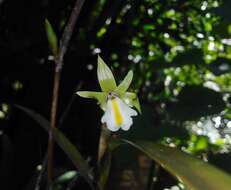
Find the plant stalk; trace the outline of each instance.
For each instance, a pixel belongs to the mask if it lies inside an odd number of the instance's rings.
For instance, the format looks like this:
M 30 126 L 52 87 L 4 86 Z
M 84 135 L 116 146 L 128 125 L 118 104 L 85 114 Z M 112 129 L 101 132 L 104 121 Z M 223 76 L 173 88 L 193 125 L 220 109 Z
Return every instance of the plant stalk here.
M 108 141 L 111 134 L 110 132 L 107 128 L 105 124 L 103 124 L 101 128 L 99 143 L 98 152 L 98 165 L 100 165 L 100 162 L 106 151 L 108 147 Z
M 51 119 L 51 129 L 57 127 L 56 126 L 57 112 L 58 103 L 59 91 L 61 75 L 62 69 L 64 64 L 63 60 L 69 44 L 74 28 L 75 25 L 85 0 L 77 0 L 72 11 L 71 15 L 62 35 L 62 37 L 60 41 L 59 50 L 58 54 L 55 57 L 55 70 L 54 77 L 53 94 L 51 108 L 51 116 L 50 121 Z M 51 187 L 52 182 L 53 160 L 53 152 L 54 142 L 53 137 L 52 130 L 50 130 L 49 134 L 48 145 L 48 183 L 49 187 Z

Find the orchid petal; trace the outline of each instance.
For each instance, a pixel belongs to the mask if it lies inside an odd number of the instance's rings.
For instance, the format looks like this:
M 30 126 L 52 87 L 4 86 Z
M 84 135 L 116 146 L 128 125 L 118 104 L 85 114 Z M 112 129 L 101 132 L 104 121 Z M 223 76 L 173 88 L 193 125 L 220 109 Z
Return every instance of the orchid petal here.
M 117 94 L 121 94 L 125 93 L 128 89 L 132 81 L 133 75 L 133 71 L 129 71 L 124 79 L 119 85 L 119 86 L 116 87 L 115 91 Z

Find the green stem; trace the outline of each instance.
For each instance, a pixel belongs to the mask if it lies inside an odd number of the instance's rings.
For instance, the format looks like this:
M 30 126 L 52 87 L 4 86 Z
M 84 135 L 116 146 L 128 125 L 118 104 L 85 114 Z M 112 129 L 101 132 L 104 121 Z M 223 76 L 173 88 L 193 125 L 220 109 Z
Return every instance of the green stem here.
M 100 138 L 99 140 L 98 155 L 98 164 L 99 166 L 100 162 L 108 147 L 108 141 L 111 134 L 111 133 L 107 128 L 105 124 L 103 124 L 101 128 Z

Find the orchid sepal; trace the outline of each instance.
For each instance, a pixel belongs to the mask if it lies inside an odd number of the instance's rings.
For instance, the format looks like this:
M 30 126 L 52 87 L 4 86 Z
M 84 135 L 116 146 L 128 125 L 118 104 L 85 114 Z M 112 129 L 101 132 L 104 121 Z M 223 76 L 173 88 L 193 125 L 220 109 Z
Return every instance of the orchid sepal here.
M 84 98 L 91 98 L 96 99 L 102 110 L 104 110 L 104 114 L 101 119 L 101 123 L 106 123 L 107 128 L 111 131 L 116 131 L 120 129 L 124 130 L 128 131 L 133 123 L 132 117 L 137 115 L 137 111 L 131 108 L 134 107 L 137 109 L 140 114 L 141 112 L 140 104 L 136 93 L 132 92 L 127 92 L 128 89 L 132 81 L 133 75 L 133 71 L 129 71 L 122 82 L 117 86 L 113 75 L 111 70 L 105 63 L 99 55 L 98 57 L 97 76 L 102 92 L 84 91 L 79 91 L 75 93 Z
M 116 88 L 116 83 L 113 75 L 111 70 L 110 69 L 99 55 L 98 54 L 98 58 L 97 61 L 98 59 L 97 71 L 97 75 L 100 86 L 103 92 L 110 92 L 115 90 Z

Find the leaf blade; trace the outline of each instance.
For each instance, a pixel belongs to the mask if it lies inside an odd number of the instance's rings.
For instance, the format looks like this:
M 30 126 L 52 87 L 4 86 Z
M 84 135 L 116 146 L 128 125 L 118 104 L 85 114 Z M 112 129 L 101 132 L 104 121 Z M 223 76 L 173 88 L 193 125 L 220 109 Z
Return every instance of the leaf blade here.
M 50 48 L 54 56 L 56 56 L 58 53 L 58 42 L 56 34 L 53 28 L 48 19 L 45 19 L 45 27 L 48 41 Z
M 74 145 L 67 139 L 59 129 L 55 128 L 52 129 L 53 136 L 58 145 L 60 146 L 70 159 L 78 170 L 79 170 L 80 173 L 88 183 L 92 189 L 95 189 L 91 179 L 90 179 L 89 175 L 90 169 L 88 165 Z M 37 122 L 38 122 L 39 125 L 48 132 L 49 132 L 50 128 L 50 123 L 44 117 L 37 113 L 25 107 L 17 105 L 14 105 L 18 108 L 24 112 Z
M 151 142 L 143 141 L 139 141 L 133 142 L 126 140 L 122 140 L 145 153 L 173 175 L 174 176 L 185 185 L 187 189 L 192 190 L 215 190 L 220 189 L 225 190 L 229 190 L 231 185 L 231 176 L 227 174 L 221 170 L 205 162 L 178 150 Z

